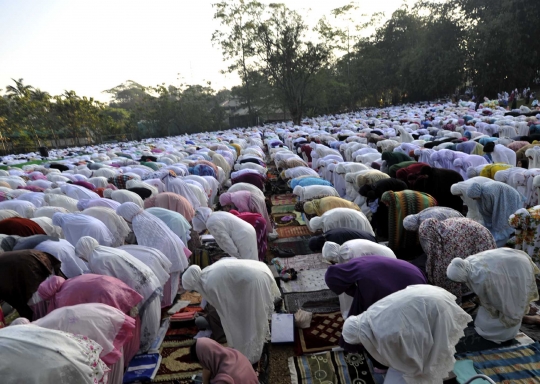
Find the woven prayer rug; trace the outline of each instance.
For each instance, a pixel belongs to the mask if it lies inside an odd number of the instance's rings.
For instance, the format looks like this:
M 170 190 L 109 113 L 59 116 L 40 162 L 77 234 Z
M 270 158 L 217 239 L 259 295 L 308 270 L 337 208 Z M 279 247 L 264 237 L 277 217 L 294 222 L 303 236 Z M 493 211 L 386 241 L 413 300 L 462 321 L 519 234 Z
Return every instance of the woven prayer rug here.
M 199 364 L 192 361 L 190 355 L 190 346 L 196 342 L 192 339 L 189 339 L 181 341 L 172 341 L 167 339 L 167 336 L 160 349 L 160 353 L 162 357 L 162 361 L 155 378 L 152 382 L 155 383 L 175 383 L 189 380 L 194 374 L 202 371 L 202 368 Z
M 291 375 L 291 384 L 347 384 L 351 383 L 366 384 L 374 384 L 375 382 L 370 370 L 367 360 L 363 354 L 349 354 L 342 352 L 328 352 L 324 354 L 295 357 L 290 357 L 288 362 Z
M 298 272 L 298 276 L 296 280 L 292 280 L 288 282 L 281 281 L 281 286 L 283 293 L 304 292 L 313 292 L 325 290 L 329 289 L 325 282 L 325 277 L 326 269 L 316 269 L 314 270 L 306 270 Z
M 472 360 L 475 370 L 490 377 L 494 382 L 503 384 L 512 383 L 540 383 L 540 345 L 537 341 L 536 343 L 525 346 L 498 349 L 469 353 L 461 354 L 455 357 L 460 360 Z
M 324 351 L 328 351 L 339 346 L 339 341 L 344 322 L 344 320 L 339 310 L 338 312 L 322 314 L 313 314 L 312 321 L 310 327 L 305 329 L 296 328 L 295 346 L 294 344 L 296 356 Z
M 280 227 L 276 228 L 277 233 L 279 238 L 286 238 L 302 236 L 310 235 L 311 233 L 307 227 L 308 226 L 295 226 L 293 227 Z
M 311 292 L 303 293 L 305 292 L 284 294 L 283 297 L 285 307 L 288 313 L 295 313 L 300 309 L 314 313 L 325 313 L 336 312 L 340 310 L 340 305 L 338 296 L 330 290 L 323 290 L 325 291 Z
M 289 194 L 285 194 L 275 195 L 271 196 L 271 202 L 273 206 L 278 205 L 288 205 L 295 204 L 297 200 L 296 195 L 295 195 L 291 193 L 287 193 Z
M 270 243 L 269 242 L 269 247 L 277 247 L 285 250 L 286 249 L 290 250 L 296 255 L 300 255 L 311 254 L 313 251 L 309 247 L 309 241 L 311 238 L 311 236 L 298 236 L 300 237 L 295 237 L 280 239 L 278 239 Z
M 297 219 L 297 215 L 293 212 L 287 212 L 283 213 L 272 213 L 271 215 L 272 219 L 278 228 L 289 227 L 295 227 L 300 226 L 306 224 L 300 224 L 300 223 Z M 301 221 L 301 217 L 300 215 L 300 219 Z
M 277 257 L 272 260 L 275 261 L 281 266 L 285 269 L 293 268 L 297 271 L 310 270 L 318 269 L 322 269 L 326 270 L 329 265 L 323 258 L 321 253 L 316 253 L 314 254 L 300 255 L 288 258 Z M 280 272 L 280 270 L 277 271 Z
M 278 205 L 272 206 L 271 210 L 271 214 L 273 215 L 276 214 L 289 213 L 294 211 L 295 205 L 293 204 L 289 205 Z

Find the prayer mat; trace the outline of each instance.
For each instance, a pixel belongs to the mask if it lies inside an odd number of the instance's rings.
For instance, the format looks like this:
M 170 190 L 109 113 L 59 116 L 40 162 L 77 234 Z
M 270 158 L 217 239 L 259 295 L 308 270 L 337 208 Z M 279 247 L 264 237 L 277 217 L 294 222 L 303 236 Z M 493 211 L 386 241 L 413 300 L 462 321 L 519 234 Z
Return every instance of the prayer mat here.
M 330 290 L 326 290 L 322 291 L 305 293 L 294 293 L 284 294 L 283 296 L 285 307 L 288 313 L 295 313 L 300 309 L 314 313 L 323 313 L 336 312 L 340 310 L 340 305 L 338 296 Z
M 281 281 L 281 286 L 283 293 L 304 292 L 312 292 L 325 290 L 329 289 L 325 282 L 325 277 L 326 269 L 317 269 L 315 270 L 306 270 L 298 272 L 298 276 L 296 280 L 285 282 Z
M 289 213 L 294 211 L 295 205 L 293 204 L 291 205 L 280 205 L 272 206 L 271 213 L 272 215 L 277 214 L 285 213 Z
M 333 312 L 335 313 L 321 314 L 315 314 L 313 315 L 310 327 L 305 329 L 296 328 L 295 347 L 295 353 L 297 356 L 324 351 L 328 351 L 339 346 L 339 341 L 344 322 L 344 320 L 340 312 Z
M 520 346 L 509 348 L 498 349 L 469 353 L 461 354 L 456 357 L 460 360 L 472 360 L 475 370 L 491 378 L 494 382 L 503 384 L 510 383 L 536 383 L 540 382 L 540 344 L 537 342 L 527 346 Z
M 283 258 L 277 257 L 272 260 L 275 261 L 281 266 L 285 269 L 293 268 L 297 271 L 309 270 L 322 269 L 326 270 L 329 265 L 323 258 L 321 253 L 314 254 L 300 255 L 288 258 Z M 278 273 L 282 271 L 278 269 Z
M 293 212 L 287 212 L 285 213 L 272 213 L 271 215 L 273 220 L 278 228 L 287 227 L 297 227 L 302 225 L 297 219 L 297 215 Z
M 190 301 L 190 305 L 196 305 L 201 304 L 202 300 L 202 296 L 199 293 L 195 292 L 185 292 L 180 296 L 180 300 L 186 301 Z
M 270 243 L 268 247 L 277 247 L 285 250 L 286 249 L 290 250 L 296 255 L 302 255 L 309 254 L 313 252 L 309 247 L 309 241 L 311 238 L 311 236 L 302 236 L 296 237 L 282 239 L 278 239 Z
M 323 383 L 342 384 L 354 383 L 371 384 L 376 384 L 370 370 L 366 357 L 362 354 L 349 354 L 342 352 L 328 352 L 324 354 L 295 357 L 290 357 L 288 361 L 292 384 L 319 384 Z
M 279 238 L 286 238 L 302 236 L 310 235 L 311 233 L 307 227 L 308 226 L 296 226 L 294 227 L 280 227 L 276 228 L 277 233 Z
M 509 347 L 513 345 L 520 343 L 515 339 L 501 343 L 496 343 L 488 340 L 479 335 L 476 331 L 474 326 L 474 322 L 470 322 L 464 332 L 464 337 L 462 337 L 456 346 L 456 353 L 474 352 L 493 349 L 498 348 Z
M 162 344 L 160 351 L 162 358 L 161 364 L 155 378 L 152 382 L 155 383 L 176 383 L 183 380 L 189 380 L 195 373 L 202 372 L 202 368 L 198 363 L 192 362 L 190 355 L 190 346 L 196 342 L 192 339 L 181 341 L 170 341 L 166 336 L 166 340 Z
M 275 195 L 271 196 L 271 202 L 273 206 L 278 205 L 288 205 L 295 204 L 297 200 L 295 195 L 291 193 L 287 194 Z
M 179 342 L 188 340 L 192 341 L 193 337 L 197 334 L 199 330 L 196 326 L 191 326 L 193 327 L 177 328 L 178 329 L 169 328 L 167 332 L 165 337 L 164 342 L 168 341 L 172 342 L 173 341 Z

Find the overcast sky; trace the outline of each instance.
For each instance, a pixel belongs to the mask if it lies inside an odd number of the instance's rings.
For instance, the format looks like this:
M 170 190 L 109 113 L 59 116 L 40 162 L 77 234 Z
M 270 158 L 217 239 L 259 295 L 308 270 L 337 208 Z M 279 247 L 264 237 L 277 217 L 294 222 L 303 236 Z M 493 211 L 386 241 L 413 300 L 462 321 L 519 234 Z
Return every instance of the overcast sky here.
M 90 1 L 74 0 L 0 0 L 0 89 L 11 83 L 11 78 L 23 78 L 25 83 L 53 94 L 59 94 L 66 90 L 74 90 L 80 95 L 92 96 L 105 102 L 108 98 L 102 91 L 113 87 L 127 80 L 133 80 L 144 85 L 170 84 L 211 82 L 214 89 L 235 86 L 239 81 L 236 75 L 222 75 L 219 71 L 225 68 L 219 48 L 212 45 L 211 34 L 219 25 L 213 18 L 212 0 L 94 0 Z M 283 2 L 290 8 L 298 10 L 311 21 L 317 20 L 334 8 L 344 5 L 349 1 L 287 0 Z M 387 17 L 402 4 L 404 0 L 359 0 L 357 15 L 384 11 Z

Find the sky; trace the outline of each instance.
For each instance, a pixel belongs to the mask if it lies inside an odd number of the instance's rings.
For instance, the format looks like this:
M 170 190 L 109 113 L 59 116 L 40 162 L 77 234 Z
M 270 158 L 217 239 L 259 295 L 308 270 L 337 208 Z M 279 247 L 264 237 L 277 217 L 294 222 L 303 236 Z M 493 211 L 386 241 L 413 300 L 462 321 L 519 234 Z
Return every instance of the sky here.
M 214 89 L 228 88 L 239 83 L 238 75 L 220 73 L 225 67 L 220 49 L 211 43 L 211 35 L 220 25 L 213 19 L 214 11 L 212 5 L 217 0 L 94 0 L 90 1 L 74 0 L 0 0 L 0 90 L 1 95 L 13 79 L 23 78 L 25 83 L 55 95 L 71 89 L 80 95 L 90 96 L 105 102 L 110 97 L 102 92 L 130 79 L 146 86 L 161 84 L 204 84 L 209 80 Z M 349 1 L 293 0 L 282 0 L 288 7 L 296 10 L 313 23 L 334 8 L 348 4 Z M 356 0 L 359 9 L 355 15 L 383 12 L 388 17 L 402 4 L 404 0 Z

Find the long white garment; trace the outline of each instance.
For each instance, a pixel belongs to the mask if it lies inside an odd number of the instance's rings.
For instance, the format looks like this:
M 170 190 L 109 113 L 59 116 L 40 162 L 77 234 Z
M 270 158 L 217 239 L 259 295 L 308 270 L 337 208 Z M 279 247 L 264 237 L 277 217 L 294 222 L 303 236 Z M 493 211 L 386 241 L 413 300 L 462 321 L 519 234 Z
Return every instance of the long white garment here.
M 107 228 L 111 231 L 114 240 L 111 246 L 114 247 L 118 247 L 124 244 L 126 238 L 131 231 L 131 230 L 125 220 L 116 213 L 116 211 L 110 208 L 102 207 L 93 207 L 85 209 L 82 213 L 89 216 L 93 217 L 99 220 L 104 223 Z
M 401 373 L 406 384 L 441 384 L 452 370 L 455 362 L 455 346 L 464 334 L 464 330 L 472 318 L 456 304 L 454 295 L 441 288 L 428 285 L 413 285 L 392 294 L 378 301 L 360 315 L 349 317 L 345 322 L 342 334 L 348 344 L 362 344 L 375 360 Z
M 0 209 L 0 220 L 17 217 L 22 217 L 19 213 L 13 210 L 5 209 Z
M 11 210 L 17 212 L 21 217 L 26 218 L 30 218 L 34 217 L 34 213 L 36 209 L 35 205 L 28 201 L 18 200 L 9 200 L 0 202 L 0 210 Z
M 97 240 L 100 245 L 109 246 L 114 242 L 114 237 L 107 227 L 99 220 L 81 213 L 69 213 L 71 214 L 55 213 L 52 220 L 53 224 L 61 227 L 65 237 L 71 244 L 75 246 L 81 237 L 90 236 Z
M 188 179 L 183 181 L 187 184 L 187 186 L 197 198 L 199 203 L 199 206 L 204 207 L 208 207 L 208 196 L 205 194 L 204 189 L 200 184 L 193 180 Z M 195 184 L 193 183 L 197 183 L 197 185 Z
M 167 173 L 162 179 L 165 186 L 167 192 L 173 192 L 178 194 L 186 198 L 192 205 L 194 209 L 198 208 L 200 206 L 200 202 L 196 194 L 192 190 L 187 183 L 180 178 L 174 177 Z
M 78 201 L 67 196 L 55 194 L 46 193 L 44 198 L 46 203 L 50 206 L 66 208 L 70 212 L 79 212 L 77 205 Z
M 53 215 L 56 213 L 70 213 L 67 209 L 59 207 L 54 207 L 46 206 L 36 209 L 34 212 L 34 217 L 37 218 L 42 217 L 46 217 L 52 219 Z
M 100 198 L 96 199 L 91 199 L 79 200 L 77 204 L 78 211 L 82 211 L 88 208 L 95 207 L 103 207 L 110 208 L 114 210 L 120 206 L 120 203 L 116 201 L 110 199 L 104 198 Z
M 184 271 L 188 265 L 188 261 L 184 250 L 185 246 L 180 238 L 176 235 L 160 220 L 151 214 L 140 209 L 136 204 L 130 203 L 123 203 L 117 210 L 118 214 L 123 217 L 126 221 L 131 222 L 138 244 L 158 249 L 168 258 L 171 263 L 171 272 Z
M 49 240 L 39 243 L 34 249 L 51 254 L 61 262 L 61 270 L 67 278 L 75 277 L 86 273 L 90 273 L 90 270 L 86 262 L 85 262 L 75 255 L 75 247 L 66 240 L 62 239 L 58 241 L 53 241 Z
M 104 363 L 99 358 L 102 348 L 98 343 L 90 339 L 86 340 L 79 336 L 55 330 L 51 330 L 31 324 L 27 325 L 15 325 L 0 329 L 0 372 L 2 372 L 2 384 L 38 383 L 43 384 L 85 384 L 108 383 L 107 375 L 108 369 Z
M 88 261 L 88 265 L 93 274 L 97 274 L 115 277 L 122 281 L 131 288 L 143 296 L 143 300 L 139 305 L 139 310 L 141 317 L 141 339 L 140 350 L 144 352 L 148 350 L 157 335 L 160 324 L 159 320 L 161 315 L 161 298 L 162 290 L 160 282 L 152 270 L 142 262 L 125 251 L 115 248 L 100 246 L 96 240 L 87 236 L 81 238 L 76 246 L 76 254 L 83 259 Z
M 339 193 L 337 191 L 334 187 L 319 185 L 314 185 L 303 187 L 298 185 L 294 188 L 293 193 L 298 196 L 299 200 L 302 201 L 313 198 L 319 196 L 332 196 L 339 197 Z
M 64 238 L 64 235 L 61 227 L 54 225 L 53 226 L 52 219 L 51 219 L 47 217 L 37 217 L 30 219 L 31 220 L 38 224 L 48 236 L 60 238 Z
M 477 201 L 467 196 L 466 192 L 473 183 L 477 183 L 482 184 L 487 182 L 494 181 L 492 179 L 480 176 L 476 176 L 467 180 L 453 184 L 450 188 L 452 194 L 455 195 L 460 196 L 463 201 L 468 208 L 467 216 L 466 217 L 479 223 L 483 225 L 484 221 L 482 215 L 480 214 Z
M 60 187 L 62 192 L 68 196 L 76 200 L 87 199 L 92 199 L 101 198 L 98 194 L 84 187 L 77 185 L 65 184 Z
M 252 184 L 246 183 L 237 183 L 233 185 L 226 191 L 231 193 L 236 192 L 244 190 L 251 192 L 252 194 L 256 194 L 265 199 L 265 195 L 264 194 L 259 188 Z
M 127 202 L 131 202 L 137 204 L 140 208 L 144 208 L 144 203 L 141 197 L 137 194 L 133 192 L 126 190 L 115 190 L 110 193 L 110 198 L 115 201 L 121 204 Z
M 465 283 L 479 298 L 482 310 L 478 312 L 475 322 L 477 332 L 486 339 L 496 342 L 502 342 L 512 339 L 518 334 L 523 316 L 528 313 L 530 303 L 539 299 L 535 276 L 540 271 L 525 252 L 507 248 L 498 248 L 473 255 L 464 260 L 459 258 L 453 259 L 447 270 L 448 277 L 454 281 Z
M 375 235 L 370 223 L 366 216 L 361 212 L 347 208 L 335 208 L 326 212 L 321 216 L 315 217 L 310 220 L 307 226 L 313 231 L 321 229 L 325 232 L 331 229 L 338 228 L 346 228 L 355 229 L 367 232 L 374 236 Z
M 182 276 L 183 287 L 188 290 L 196 290 L 216 309 L 220 317 L 227 340 L 229 346 L 244 354 L 253 364 L 260 359 L 265 339 L 269 333 L 269 318 L 274 310 L 274 301 L 281 295 L 270 270 L 264 263 L 258 261 L 227 258 L 219 261 L 201 271 L 200 267 L 193 265 Z
M 156 275 L 163 287 L 169 278 L 170 269 L 172 264 L 162 252 L 154 248 L 138 245 L 125 245 L 117 248 L 123 250 L 142 262 L 150 268 Z
M 252 225 L 228 212 L 221 211 L 212 213 L 208 208 L 198 208 L 193 221 L 193 228 L 199 232 L 206 228 L 214 238 L 220 248 L 231 256 L 241 259 L 245 259 L 258 260 L 258 252 L 256 231 Z
M 47 204 L 44 202 L 44 193 L 40 192 L 28 192 L 30 193 L 25 193 L 17 197 L 16 200 L 22 200 L 31 202 L 37 208 L 39 208 Z

